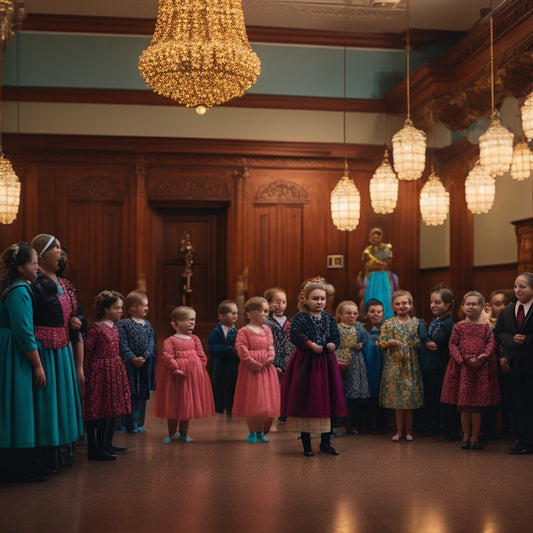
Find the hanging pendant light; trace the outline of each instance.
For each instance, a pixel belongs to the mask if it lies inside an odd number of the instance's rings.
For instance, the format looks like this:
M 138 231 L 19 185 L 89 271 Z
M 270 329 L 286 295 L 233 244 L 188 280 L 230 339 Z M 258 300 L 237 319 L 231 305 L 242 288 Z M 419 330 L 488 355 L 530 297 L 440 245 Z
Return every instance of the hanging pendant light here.
M 420 208 L 422 219 L 427 226 L 438 226 L 443 224 L 447 219 L 449 211 L 449 194 L 444 187 L 439 177 L 437 177 L 432 168 L 431 174 L 421 190 L 420 197 Z
M 247 37 L 241 0 L 159 0 L 158 14 L 154 34 L 150 46 L 143 51 L 139 59 L 139 70 L 146 82 L 156 93 L 172 99 L 188 107 L 200 107 L 199 114 L 205 109 L 243 95 L 256 81 L 261 69 L 260 60 L 251 48 Z
M 407 98 L 407 118 L 402 129 L 395 134 L 392 139 L 394 168 L 400 180 L 410 181 L 418 179 L 422 176 L 425 166 L 426 136 L 424 132 L 415 128 L 410 117 L 410 45 L 409 22 L 409 0 L 407 0 L 406 12 L 407 16 L 406 67 L 407 74 L 406 78 Z
M 390 164 L 388 156 L 388 151 L 386 148 L 381 165 L 376 170 L 371 179 L 369 184 L 371 205 L 375 213 L 384 214 L 392 213 L 396 207 L 398 198 L 398 179 Z
M 521 109 L 522 129 L 527 140 L 530 142 L 533 140 L 533 92 L 531 92 L 526 99 Z
M 491 12 L 490 21 L 490 75 L 491 97 L 491 123 L 487 131 L 479 137 L 480 164 L 490 172 L 496 175 L 501 175 L 508 171 L 511 164 L 513 152 L 513 134 L 501 124 L 498 113 L 494 108 L 494 61 L 493 38 L 493 17 Z
M 529 178 L 533 169 L 533 154 L 529 148 L 528 144 L 525 142 L 520 142 L 514 146 L 511 167 L 510 171 L 511 177 L 515 180 L 521 181 Z
M 351 231 L 355 229 L 359 223 L 360 215 L 360 194 L 355 184 L 349 176 L 346 141 L 346 44 L 344 48 L 343 83 L 343 102 L 344 106 L 343 113 L 343 134 L 344 156 L 344 175 L 336 185 L 331 194 L 330 201 L 332 220 L 337 229 L 341 231 Z
M 493 206 L 495 195 L 495 179 L 488 171 L 481 166 L 478 160 L 475 165 L 468 175 L 465 181 L 465 195 L 468 209 L 474 214 L 478 214 L 487 213 Z

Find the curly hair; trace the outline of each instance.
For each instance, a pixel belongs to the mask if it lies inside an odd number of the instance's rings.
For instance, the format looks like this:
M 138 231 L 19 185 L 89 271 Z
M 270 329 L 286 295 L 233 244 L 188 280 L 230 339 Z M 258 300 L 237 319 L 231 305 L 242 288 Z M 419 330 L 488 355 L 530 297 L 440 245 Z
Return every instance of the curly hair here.
M 326 280 L 319 276 L 314 276 L 316 277 L 309 278 L 302 283 L 300 292 L 298 296 L 297 306 L 299 310 L 303 312 L 308 310 L 307 298 L 312 291 L 317 289 L 322 290 L 326 293 Z
M 117 291 L 113 290 L 103 290 L 95 297 L 94 304 L 94 315 L 97 320 L 101 320 L 105 315 L 105 309 L 109 309 L 113 305 L 119 300 L 124 301 L 123 295 Z

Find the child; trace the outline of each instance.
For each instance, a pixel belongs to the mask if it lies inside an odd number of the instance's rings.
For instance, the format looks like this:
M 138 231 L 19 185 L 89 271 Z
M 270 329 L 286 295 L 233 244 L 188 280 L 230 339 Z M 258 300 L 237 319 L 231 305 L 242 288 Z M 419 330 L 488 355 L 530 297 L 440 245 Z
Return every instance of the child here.
M 494 405 L 500 402 L 500 395 L 496 370 L 495 340 L 490 325 L 483 321 L 482 314 L 485 301 L 483 296 L 477 291 L 470 291 L 463 297 L 462 308 L 465 315 L 464 320 L 455 324 L 453 328 L 449 343 L 450 359 L 447 366 L 442 389 L 441 402 L 456 405 L 461 415 L 461 424 L 463 435 L 462 449 L 482 449 L 479 440 L 481 428 L 481 407 L 489 405 Z
M 368 336 L 361 324 L 357 323 L 358 308 L 354 301 L 344 300 L 339 303 L 336 310 L 336 318 L 340 335 L 340 343 L 336 355 L 340 363 L 345 353 L 345 360 L 349 362 L 342 374 L 344 385 L 344 392 L 348 410 L 348 430 L 353 432 L 354 429 L 359 432 L 365 431 L 366 413 L 366 400 L 369 396 L 369 390 L 365 360 L 361 350 L 364 343 L 368 342 Z
M 290 326 L 290 322 L 285 315 L 285 311 L 287 307 L 287 299 L 285 291 L 277 286 L 266 290 L 264 296 L 269 306 L 269 314 L 266 320 L 266 325 L 271 329 L 273 337 L 275 354 L 274 365 L 281 381 L 282 377 L 287 365 L 290 356 L 294 348 L 290 341 L 289 332 Z
M 213 389 L 216 413 L 222 413 L 226 410 L 227 417 L 231 417 L 234 400 L 235 387 L 238 371 L 239 359 L 235 350 L 235 341 L 237 333 L 236 323 L 238 319 L 238 309 L 236 303 L 230 300 L 225 300 L 219 304 L 217 311 L 219 322 L 211 332 L 208 338 L 208 343 L 211 360 L 211 378 Z
M 145 419 L 146 403 L 150 396 L 150 391 L 155 389 L 156 344 L 155 333 L 151 324 L 146 318 L 149 309 L 146 291 L 134 290 L 127 295 L 125 301 L 125 308 L 130 317 L 116 323 L 120 336 L 120 354 L 124 362 L 128 376 L 131 398 L 131 415 L 124 417 L 121 429 L 134 433 L 145 432 L 144 423 Z
M 105 290 L 96 295 L 94 307 L 95 316 L 98 321 L 89 329 L 85 342 L 84 372 L 85 376 L 84 413 L 87 429 L 88 459 L 93 460 L 109 461 L 116 459 L 115 452 L 123 452 L 127 448 L 113 446 L 112 441 L 115 428 L 116 416 L 129 415 L 131 411 L 129 384 L 124 363 L 119 354 L 119 334 L 116 324 L 122 316 L 123 296 L 116 291 Z
M 421 363 L 424 386 L 425 407 L 424 411 L 424 428 L 428 434 L 440 434 L 440 414 L 441 408 L 440 399 L 445 370 L 449 360 L 448 344 L 454 324 L 451 314 L 454 301 L 454 295 L 450 289 L 443 287 L 435 287 L 430 294 L 430 308 L 434 318 L 428 329 L 428 340 L 425 344 L 425 350 L 421 352 Z M 442 404 L 445 439 L 450 440 L 455 440 L 458 428 L 456 410 L 450 411 L 448 406 Z
M 179 439 L 189 443 L 195 441 L 188 435 L 189 421 L 193 418 L 202 418 L 214 415 L 214 402 L 209 377 L 206 370 L 207 359 L 199 338 L 193 334 L 196 318 L 196 313 L 193 308 L 186 306 L 178 306 L 171 312 L 171 325 L 176 333 L 164 341 L 163 350 L 159 357 L 156 375 L 155 416 L 162 418 L 167 418 L 168 436 L 162 440 L 167 444 L 174 440 Z
M 513 300 L 514 294 L 511 290 L 501 289 L 500 290 L 496 290 L 491 293 L 489 299 L 485 304 L 484 309 L 489 317 L 490 323 L 492 328 L 494 329 L 496 325 L 498 317 L 502 309 L 506 306 Z
M 517 301 L 508 305 L 500 312 L 494 333 L 503 350 L 500 359 L 500 367 L 505 374 L 510 372 L 512 385 L 514 414 L 514 430 L 517 439 L 514 445 L 508 452 L 513 455 L 533 454 L 533 402 L 532 398 L 533 384 L 533 321 L 532 317 L 533 289 L 533 273 L 523 272 L 515 279 L 514 290 Z
M 386 424 L 386 411 L 378 405 L 379 392 L 382 370 L 382 365 L 383 355 L 381 349 L 377 343 L 381 330 L 383 319 L 383 306 L 382 302 L 374 298 L 370 298 L 365 305 L 365 312 L 367 319 L 365 327 L 369 341 L 363 344 L 362 350 L 365 360 L 370 397 L 367 401 L 367 427 L 372 430 L 379 432 L 384 431 Z
M 240 362 L 235 394 L 234 411 L 235 416 L 246 417 L 249 433 L 246 440 L 250 443 L 268 442 L 265 435 L 270 429 L 274 417 L 279 416 L 280 406 L 280 393 L 279 380 L 273 364 L 275 356 L 272 333 L 265 323 L 268 313 L 268 304 L 265 298 L 259 297 L 253 297 L 246 302 L 244 308 L 247 325 L 238 331 L 235 346 Z
M 290 333 L 291 341 L 296 347 L 290 359 L 282 381 L 282 412 L 288 416 L 292 428 L 300 432 L 305 456 L 310 457 L 314 455 L 311 446 L 311 433 L 321 433 L 320 449 L 323 453 L 338 455 L 337 451 L 330 444 L 331 417 L 342 417 L 346 415 L 342 379 L 335 354 L 340 341 L 340 335 L 334 317 L 324 310 L 326 302 L 326 292 L 323 278 L 307 280 L 302 285 L 298 301 L 299 312 L 292 318 Z
M 425 341 L 426 329 L 422 321 L 415 317 L 410 316 L 413 306 L 413 300 L 411 294 L 404 290 L 397 290 L 392 293 L 392 306 L 395 316 L 386 320 L 382 326 L 378 342 L 383 351 L 383 367 L 380 391 L 380 406 L 387 408 L 393 408 L 395 412 L 396 432 L 391 439 L 396 442 L 404 438 L 408 441 L 412 441 L 413 410 L 423 406 L 423 384 L 418 353 L 422 337 Z

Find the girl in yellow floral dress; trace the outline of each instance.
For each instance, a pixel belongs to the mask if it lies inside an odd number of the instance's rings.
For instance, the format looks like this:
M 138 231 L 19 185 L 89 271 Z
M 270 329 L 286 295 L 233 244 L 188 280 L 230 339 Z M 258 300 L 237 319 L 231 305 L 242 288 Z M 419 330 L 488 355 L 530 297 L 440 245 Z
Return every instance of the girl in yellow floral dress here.
M 399 290 L 392 293 L 392 305 L 395 316 L 386 320 L 382 326 L 378 342 L 383 352 L 383 366 L 379 402 L 382 407 L 395 409 L 396 432 L 391 440 L 398 441 L 404 437 L 408 441 L 412 441 L 413 409 L 423 407 L 423 384 L 418 352 L 421 343 L 426 341 L 427 334 L 424 322 L 410 315 L 413 305 L 413 299 L 409 291 Z

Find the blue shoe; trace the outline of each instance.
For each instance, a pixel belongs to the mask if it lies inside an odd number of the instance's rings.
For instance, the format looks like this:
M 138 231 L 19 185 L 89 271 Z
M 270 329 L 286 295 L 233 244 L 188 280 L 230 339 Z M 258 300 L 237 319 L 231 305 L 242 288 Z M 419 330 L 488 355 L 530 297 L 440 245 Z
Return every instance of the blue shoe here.
M 171 438 L 170 437 L 167 437 L 163 438 L 162 442 L 166 444 L 169 444 L 171 442 Z
M 137 428 L 140 433 L 143 433 L 148 431 L 143 427 L 140 427 L 138 428 Z
M 193 439 L 186 435 L 181 435 L 180 433 L 179 438 L 179 439 L 184 441 L 188 443 L 194 442 L 194 439 Z
M 121 425 L 119 428 L 119 429 L 121 432 L 125 432 L 127 431 L 125 426 Z
M 139 433 L 141 432 L 139 428 L 136 428 L 129 431 L 131 433 Z
M 249 443 L 257 443 L 257 437 L 256 433 L 249 433 L 249 434 L 246 439 Z
M 270 440 L 265 437 L 263 432 L 256 432 L 257 442 L 268 443 L 269 441 Z

